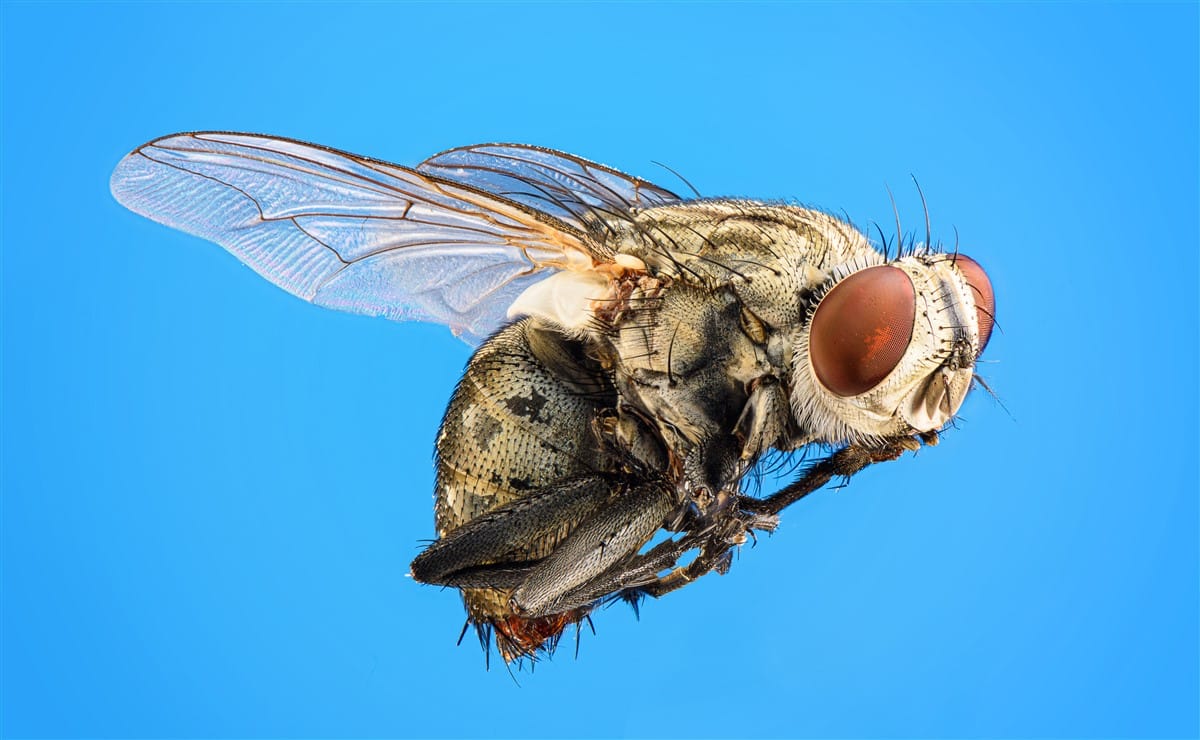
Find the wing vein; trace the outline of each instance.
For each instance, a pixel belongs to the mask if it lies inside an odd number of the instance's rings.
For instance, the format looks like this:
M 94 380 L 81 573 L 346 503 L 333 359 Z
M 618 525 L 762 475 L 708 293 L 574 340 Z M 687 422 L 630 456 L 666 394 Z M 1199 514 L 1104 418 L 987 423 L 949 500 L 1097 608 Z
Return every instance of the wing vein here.
M 258 200 L 243 189 L 230 183 L 223 181 L 216 177 L 193 171 L 166 161 L 155 159 L 139 149 L 137 153 L 150 161 L 199 177 L 209 180 L 240 194 L 253 203 L 258 213 L 259 220 L 264 223 L 289 219 L 274 218 L 266 217 L 261 205 Z M 315 238 L 291 219 L 299 231 L 319 245 L 330 251 L 344 266 L 349 264 L 335 248 Z

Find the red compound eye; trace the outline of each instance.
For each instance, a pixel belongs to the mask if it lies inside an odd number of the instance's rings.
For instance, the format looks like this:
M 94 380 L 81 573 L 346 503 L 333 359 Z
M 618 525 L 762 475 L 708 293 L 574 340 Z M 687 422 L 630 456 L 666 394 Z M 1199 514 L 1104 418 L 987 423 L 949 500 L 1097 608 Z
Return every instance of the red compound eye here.
M 811 321 L 809 345 L 811 359 L 817 378 L 829 390 L 842 397 L 862 394 L 877 386 L 899 363 L 911 340 L 915 317 L 915 292 L 910 278 L 899 267 L 877 266 L 859 271 L 841 281 L 823 297 Z
M 962 273 L 972 291 L 977 313 L 980 339 L 979 352 L 981 353 L 988 342 L 994 325 L 995 309 L 995 301 L 993 289 L 991 283 L 983 269 L 977 262 L 966 256 L 960 254 L 955 256 L 954 263 Z

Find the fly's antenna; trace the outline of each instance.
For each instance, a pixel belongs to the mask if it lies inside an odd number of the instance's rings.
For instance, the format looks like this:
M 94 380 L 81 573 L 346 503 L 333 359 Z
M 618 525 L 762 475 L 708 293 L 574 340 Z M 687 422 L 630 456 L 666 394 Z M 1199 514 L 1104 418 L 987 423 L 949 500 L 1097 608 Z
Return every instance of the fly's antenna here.
M 699 199 L 703 197 L 696 187 L 677 171 L 665 164 L 657 161 L 652 160 L 652 163 L 666 170 L 672 174 L 690 189 L 697 199 Z

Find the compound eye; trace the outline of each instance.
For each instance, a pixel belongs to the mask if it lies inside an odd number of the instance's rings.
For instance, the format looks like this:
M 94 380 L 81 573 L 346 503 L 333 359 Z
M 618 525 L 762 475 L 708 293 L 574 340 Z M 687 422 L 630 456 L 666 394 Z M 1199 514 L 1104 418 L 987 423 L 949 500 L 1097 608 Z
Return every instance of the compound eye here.
M 876 386 L 893 371 L 903 356 L 911 340 L 915 318 L 915 291 L 911 280 L 903 270 L 889 266 L 875 266 L 856 272 L 836 285 L 822 298 L 811 321 L 809 342 L 811 359 L 816 376 L 825 387 L 839 396 L 846 397 L 865 393 Z
M 963 275 L 972 292 L 977 312 L 980 339 L 979 350 L 980 355 L 989 341 L 995 321 L 995 299 L 992 285 L 982 267 L 975 260 L 960 254 L 955 256 L 954 263 Z

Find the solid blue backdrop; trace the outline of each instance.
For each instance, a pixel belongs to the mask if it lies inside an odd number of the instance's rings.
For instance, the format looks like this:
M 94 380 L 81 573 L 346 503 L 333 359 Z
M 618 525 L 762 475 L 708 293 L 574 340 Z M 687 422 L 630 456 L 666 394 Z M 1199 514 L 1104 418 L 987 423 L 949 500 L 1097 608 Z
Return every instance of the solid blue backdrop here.
M 992 736 L 1197 735 L 1197 159 L 1197 5 L 1165 5 L 461 5 L 5 4 L 2 13 L 3 403 L 2 682 L 0 732 L 7 736 Z M 927 194 L 935 235 L 983 262 L 996 285 L 1000 325 L 982 372 L 1005 406 L 977 392 L 940 446 L 866 472 L 842 492 L 822 492 L 788 511 L 778 533 L 741 552 L 731 571 L 644 606 L 640 624 L 625 607 L 599 612 L 576 661 L 571 646 L 515 683 L 470 644 L 453 645 L 463 618 L 456 595 L 406 579 L 407 563 L 433 531 L 431 450 L 441 412 L 470 351 L 439 326 L 396 324 L 313 308 L 273 287 L 218 248 L 125 212 L 107 193 L 110 169 L 132 147 L 164 133 L 215 128 L 276 133 L 410 165 L 443 148 L 499 139 L 561 148 L 679 188 L 657 160 L 681 172 L 705 194 L 797 199 L 891 231 L 890 183 L 907 230 L 924 232 L 913 173 Z

